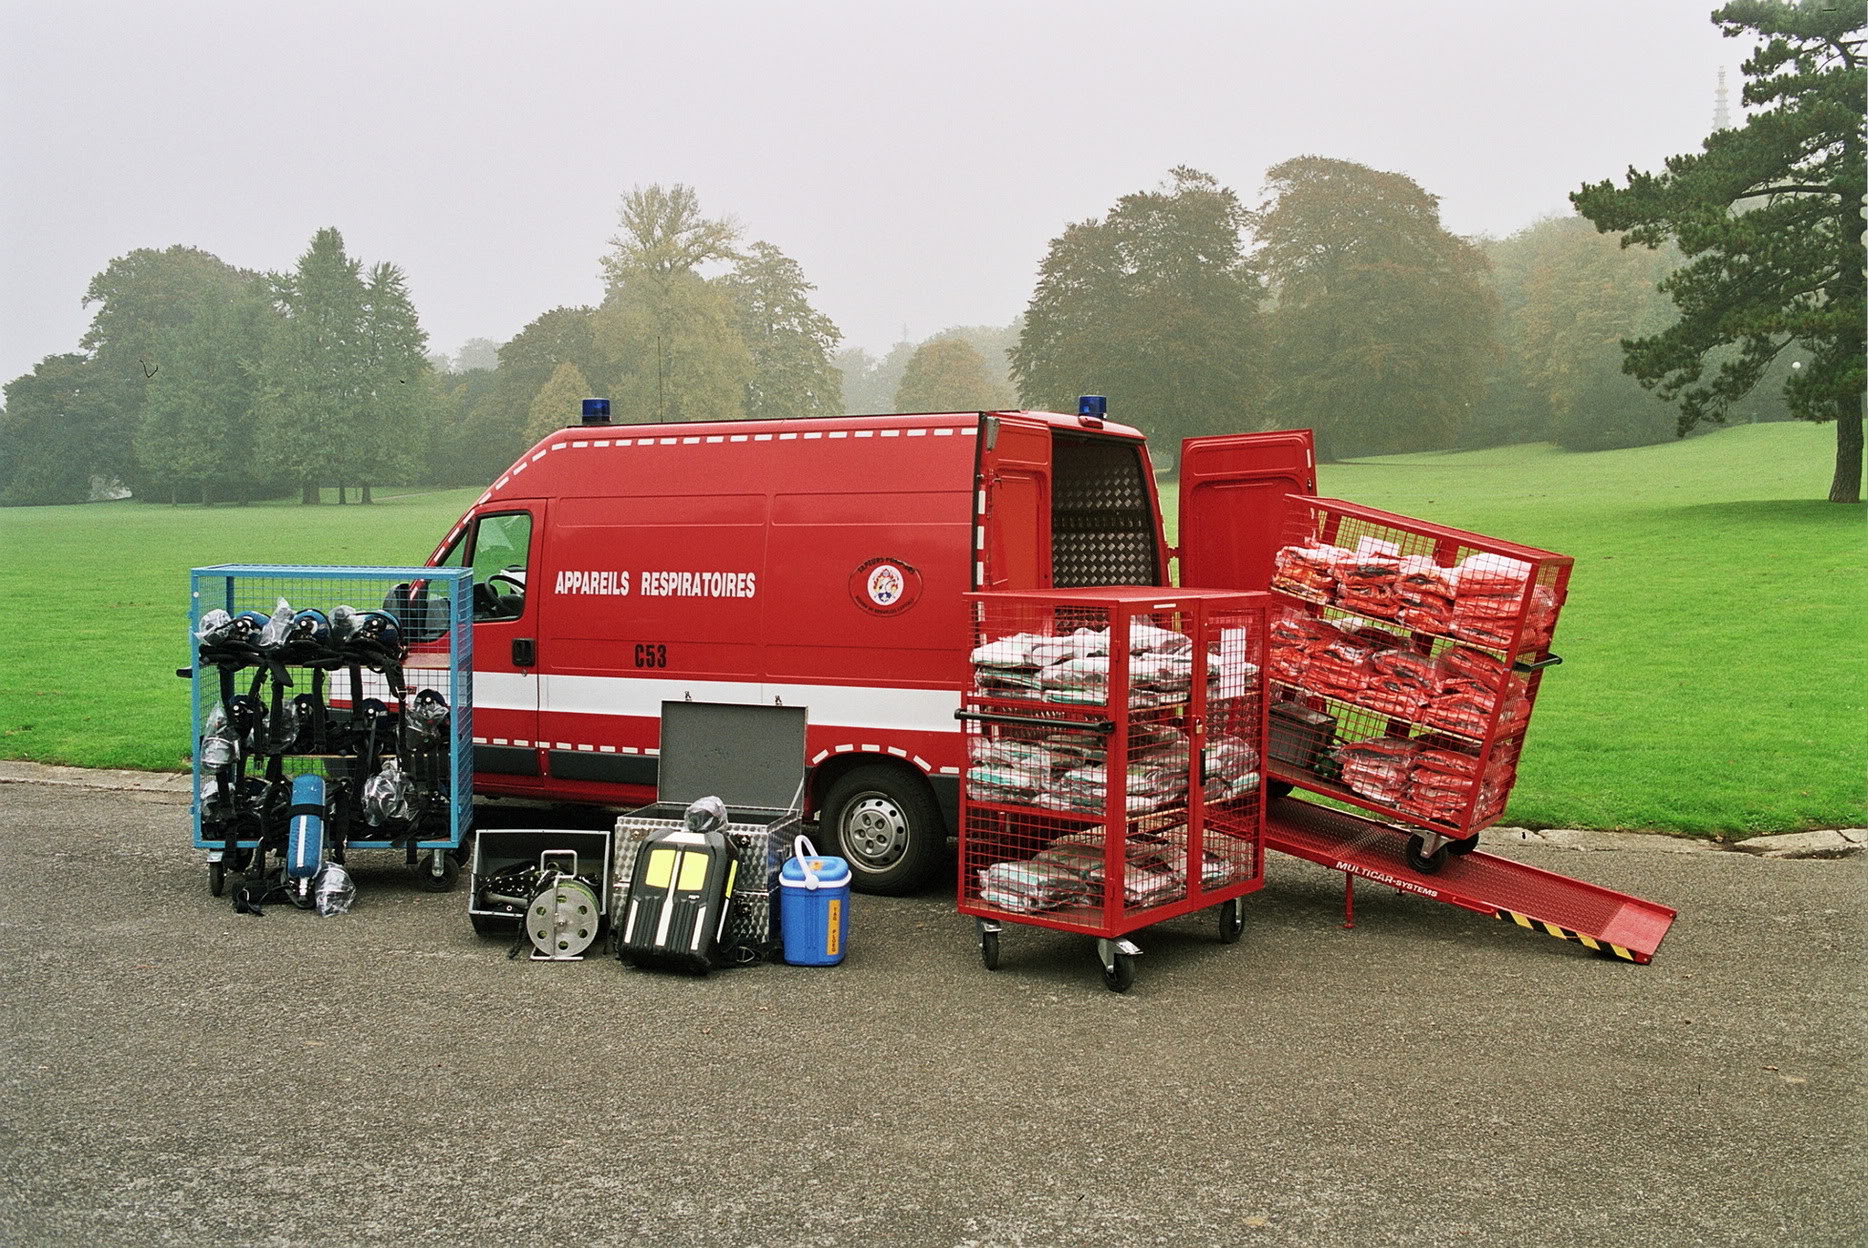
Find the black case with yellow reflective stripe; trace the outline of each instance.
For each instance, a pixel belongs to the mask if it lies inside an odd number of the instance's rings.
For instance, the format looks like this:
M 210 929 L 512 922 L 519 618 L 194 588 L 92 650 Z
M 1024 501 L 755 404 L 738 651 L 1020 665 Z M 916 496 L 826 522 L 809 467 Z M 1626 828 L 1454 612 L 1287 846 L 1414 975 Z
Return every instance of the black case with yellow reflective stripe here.
M 616 938 L 618 958 L 641 966 L 665 967 L 705 973 L 713 964 L 737 868 L 737 854 L 723 832 L 696 832 L 679 827 L 653 835 L 639 847 L 622 916 L 612 916 L 612 923 L 620 923 Z

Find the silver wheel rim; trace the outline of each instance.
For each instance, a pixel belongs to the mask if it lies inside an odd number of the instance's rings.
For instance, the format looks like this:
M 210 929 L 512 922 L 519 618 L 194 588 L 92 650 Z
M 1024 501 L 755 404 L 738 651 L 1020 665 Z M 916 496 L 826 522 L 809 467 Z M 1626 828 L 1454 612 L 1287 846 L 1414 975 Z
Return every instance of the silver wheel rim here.
M 906 850 L 908 835 L 906 821 L 899 807 L 884 795 L 869 792 L 858 797 L 846 808 L 840 828 L 842 849 L 855 866 L 872 871 L 885 869 L 900 861 Z

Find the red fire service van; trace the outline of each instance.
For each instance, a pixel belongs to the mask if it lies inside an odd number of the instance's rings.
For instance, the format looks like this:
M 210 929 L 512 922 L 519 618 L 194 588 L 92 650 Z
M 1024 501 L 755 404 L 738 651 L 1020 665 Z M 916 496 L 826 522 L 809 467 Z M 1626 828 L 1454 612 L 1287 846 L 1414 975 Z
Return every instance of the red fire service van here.
M 1182 585 L 1224 589 L 1265 588 L 1280 538 L 1285 495 L 1316 493 L 1309 431 L 1202 438 L 1183 443 L 1180 461 L 1180 548 L 1166 546 L 1153 466 L 1141 431 L 1105 420 L 1096 399 L 1080 415 L 1005 411 L 660 425 L 612 425 L 599 404 L 585 424 L 549 434 L 495 481 L 439 545 L 430 564 L 471 567 L 475 575 L 473 659 L 476 790 L 482 794 L 618 805 L 642 805 L 656 799 L 660 708 L 667 700 L 808 707 L 806 809 L 822 821 L 818 847 L 849 859 L 858 889 L 888 893 L 915 890 L 943 868 L 965 762 L 959 710 L 971 630 L 961 595 L 970 590 L 1170 584 L 1176 557 Z

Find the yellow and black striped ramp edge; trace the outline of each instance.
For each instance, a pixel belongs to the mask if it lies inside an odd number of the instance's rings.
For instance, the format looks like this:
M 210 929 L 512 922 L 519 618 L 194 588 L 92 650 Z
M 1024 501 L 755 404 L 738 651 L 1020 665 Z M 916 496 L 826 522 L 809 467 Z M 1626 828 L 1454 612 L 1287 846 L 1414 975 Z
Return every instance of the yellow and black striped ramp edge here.
M 1449 858 L 1436 873 L 1421 874 L 1406 861 L 1404 830 L 1288 796 L 1267 806 L 1265 828 L 1265 845 L 1358 878 L 1395 888 L 1411 897 L 1448 904 L 1577 943 L 1610 959 L 1637 964 L 1649 964 L 1677 914 L 1670 907 L 1481 851 Z
M 1589 949 L 1611 956 L 1632 962 L 1645 963 L 1649 958 L 1639 956 L 1624 946 L 1605 942 L 1586 934 L 1565 928 L 1553 923 L 1537 920 L 1523 914 L 1504 909 L 1499 909 L 1494 912 L 1495 917 L 1501 920 L 1513 922 L 1524 928 L 1541 931 L 1559 939 L 1577 941 Z

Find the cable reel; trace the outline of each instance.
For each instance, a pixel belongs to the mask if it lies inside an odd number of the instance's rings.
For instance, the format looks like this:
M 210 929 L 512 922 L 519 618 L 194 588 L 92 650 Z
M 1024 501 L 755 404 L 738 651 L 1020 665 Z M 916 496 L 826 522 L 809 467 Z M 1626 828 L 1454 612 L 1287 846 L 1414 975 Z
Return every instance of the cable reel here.
M 535 948 L 531 960 L 578 961 L 597 939 L 602 921 L 601 903 L 594 886 L 578 873 L 578 856 L 574 850 L 552 850 L 540 854 L 540 885 L 527 904 L 523 930 Z

